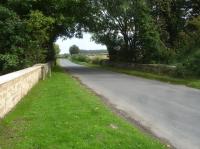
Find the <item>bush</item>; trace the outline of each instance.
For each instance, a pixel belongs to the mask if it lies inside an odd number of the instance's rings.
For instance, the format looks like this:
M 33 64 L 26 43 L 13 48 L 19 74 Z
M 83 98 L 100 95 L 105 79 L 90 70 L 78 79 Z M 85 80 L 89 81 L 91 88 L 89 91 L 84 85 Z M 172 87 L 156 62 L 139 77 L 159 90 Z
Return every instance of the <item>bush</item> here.
M 185 61 L 177 66 L 177 75 L 183 77 L 194 76 L 198 76 L 199 78 L 200 74 L 200 50 L 194 53 L 194 54 L 189 56 Z
M 198 51 L 191 56 L 190 56 L 188 60 L 185 64 L 186 69 L 192 73 L 193 74 L 197 76 L 200 76 L 200 50 L 198 50 Z
M 88 56 L 81 54 L 75 54 L 77 55 L 72 55 L 71 58 L 73 61 L 84 62 L 90 62 L 90 58 Z
M 101 64 L 102 62 L 102 58 L 98 57 L 94 57 L 96 58 L 91 59 L 91 63 L 94 64 Z
M 19 58 L 15 55 L 3 54 L 5 55 L 1 54 L 0 55 L 0 67 L 1 73 L 7 73 L 13 70 L 13 69 L 17 69 L 17 67 L 19 64 Z
M 176 70 L 175 77 L 177 77 L 186 78 L 189 74 L 189 72 L 186 68 L 183 63 L 179 63 L 178 65 L 177 63 L 177 69 Z

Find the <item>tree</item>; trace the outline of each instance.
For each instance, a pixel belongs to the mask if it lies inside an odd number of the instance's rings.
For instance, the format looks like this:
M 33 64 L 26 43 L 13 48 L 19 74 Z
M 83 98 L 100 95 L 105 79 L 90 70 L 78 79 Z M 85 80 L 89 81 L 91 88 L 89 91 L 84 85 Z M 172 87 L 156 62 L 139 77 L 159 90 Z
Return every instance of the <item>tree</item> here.
M 57 38 L 61 36 L 65 36 L 67 38 L 78 37 L 78 38 L 82 37 L 82 32 L 85 27 L 85 25 L 87 18 L 90 9 L 89 0 L 82 0 L 78 1 L 72 0 L 35 0 L 33 1 L 29 0 L 27 1 L 23 0 L 19 0 L 11 1 L 13 0 L 8 0 L 6 4 L 6 6 L 15 11 L 21 18 L 26 19 L 28 15 L 29 16 L 31 11 L 40 11 L 44 16 L 53 18 L 54 20 L 53 26 L 51 28 L 48 33 L 49 33 L 49 40 L 46 46 L 47 51 L 46 56 L 47 54 L 47 60 L 51 60 L 49 61 L 55 60 L 55 53 L 53 49 L 53 44 L 57 39 Z
M 179 32 L 184 28 L 186 15 L 186 11 L 187 11 L 185 7 L 186 3 L 186 0 L 169 0 L 165 1 L 161 0 L 148 0 L 149 5 L 151 9 L 152 17 L 153 15 L 154 20 L 158 26 L 158 31 L 159 29 L 161 39 L 165 44 L 168 48 L 174 48 L 174 42 L 177 38 Z
M 23 32 L 24 26 L 25 26 L 24 23 L 15 12 L 5 7 L 0 5 L 0 71 L 5 73 L 10 71 L 13 69 L 19 69 L 23 67 L 19 65 L 23 65 L 23 59 L 19 60 L 22 55 L 24 49 L 19 46 L 24 44 L 23 43 L 25 39 Z
M 54 49 L 56 56 L 57 57 L 58 57 L 60 53 L 60 49 L 59 45 L 54 43 Z
M 97 43 L 106 44 L 111 61 L 118 61 L 140 63 L 169 63 L 172 55 L 176 55 L 176 62 L 183 62 L 185 57 L 188 58 L 188 52 L 190 56 L 196 52 L 198 56 L 199 42 L 199 33 L 198 29 L 200 10 L 200 5 L 199 0 L 123 0 L 39 0 L 1 0 L 0 5 L 0 71 L 8 72 L 30 66 L 36 63 L 51 61 L 55 60 L 56 54 L 54 43 L 58 37 L 72 38 L 73 37 L 81 38 L 83 30 L 93 33 L 93 38 Z
M 28 44 L 27 47 L 28 52 L 24 53 L 26 54 L 27 59 L 31 59 L 31 62 L 32 64 L 45 62 L 47 58 L 48 49 L 47 49 L 46 45 L 48 44 L 50 36 L 50 32 L 53 25 L 55 21 L 52 17 L 49 17 L 45 16 L 42 12 L 35 10 L 37 11 L 31 11 L 31 12 L 28 19 L 26 21 L 26 29 L 29 35 L 29 39 L 27 43 Z
M 89 14 L 89 10 L 90 5 L 88 0 L 74 1 L 76 0 L 33 0 L 35 1 L 27 0 L 4 0 L 0 2 L 0 64 L 0 71 L 8 72 L 16 70 L 33 65 L 33 64 L 38 63 L 55 60 L 56 52 L 54 48 L 54 44 L 56 40 L 59 36 L 64 36 L 68 38 L 76 37 L 81 38 L 83 29 L 86 28 L 87 17 Z
M 96 9 L 96 13 L 94 13 L 93 18 L 94 23 L 91 23 L 90 31 L 94 33 L 93 39 L 99 43 L 107 44 L 106 45 L 110 55 L 110 58 L 115 59 L 122 61 L 140 63 L 147 63 L 154 60 L 157 60 L 158 55 L 161 55 L 160 49 L 161 50 L 165 48 L 160 39 L 159 33 L 156 29 L 154 22 L 152 18 L 147 4 L 145 0 L 138 0 L 134 1 L 130 0 L 116 0 L 114 1 L 101 0 L 97 1 L 94 1 L 94 9 Z
M 70 47 L 69 51 L 71 55 L 78 54 L 80 53 L 80 50 L 78 46 L 74 45 Z
M 179 39 L 177 41 L 177 48 L 182 50 L 183 51 L 179 51 L 184 55 L 187 56 L 193 53 L 194 51 L 192 50 L 197 49 L 200 47 L 200 16 L 196 17 L 195 17 L 192 19 L 187 21 L 185 29 L 181 32 L 179 34 Z
M 0 70 L 4 72 L 7 72 L 31 66 L 37 63 L 41 63 L 46 62 L 47 54 L 46 44 L 48 43 L 49 39 L 49 30 L 51 29 L 51 25 L 55 22 L 52 18 L 44 16 L 40 11 L 31 11 L 27 18 L 23 20 L 13 11 L 9 9 L 2 6 L 0 6 L 0 35 L 1 33 L 0 40 L 0 50 L 1 48 L 0 55 Z

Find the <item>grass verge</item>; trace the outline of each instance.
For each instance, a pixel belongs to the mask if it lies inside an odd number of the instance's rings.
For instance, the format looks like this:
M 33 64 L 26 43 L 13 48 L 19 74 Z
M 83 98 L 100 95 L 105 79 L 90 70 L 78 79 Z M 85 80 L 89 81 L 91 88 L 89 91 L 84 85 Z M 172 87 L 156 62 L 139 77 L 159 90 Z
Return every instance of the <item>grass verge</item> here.
M 17 105 L 15 109 L 7 115 L 4 119 L 0 121 L 0 148 L 5 149 L 81 149 L 123 149 L 163 149 L 167 147 L 159 142 L 159 141 L 140 131 L 136 128 L 120 117 L 116 116 L 95 94 L 91 92 L 74 79 L 68 74 L 64 73 L 61 68 L 56 67 L 53 71 L 52 77 L 38 83 L 21 102 Z
M 99 68 L 108 70 L 116 72 L 123 73 L 134 76 L 142 77 L 147 79 L 158 80 L 160 81 L 169 83 L 174 84 L 186 85 L 186 86 L 198 89 L 200 89 L 200 79 L 196 78 L 187 78 L 185 79 L 177 78 L 165 75 L 161 75 L 153 73 L 146 72 L 137 70 L 122 68 L 113 67 L 109 66 L 104 66 L 100 65 L 92 64 L 89 63 L 76 61 L 72 60 L 74 62 L 79 64 L 84 65 L 88 67 Z

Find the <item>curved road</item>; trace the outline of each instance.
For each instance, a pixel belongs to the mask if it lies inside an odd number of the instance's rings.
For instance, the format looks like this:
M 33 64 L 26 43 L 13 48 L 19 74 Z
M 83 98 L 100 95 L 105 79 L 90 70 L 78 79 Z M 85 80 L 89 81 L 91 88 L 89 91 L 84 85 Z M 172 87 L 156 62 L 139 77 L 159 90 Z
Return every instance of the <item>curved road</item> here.
M 152 131 L 156 135 L 161 138 L 168 140 L 172 145 L 179 149 L 200 149 L 200 90 L 178 85 L 173 85 L 152 80 L 145 79 L 137 77 L 130 76 L 123 74 L 97 69 L 89 68 L 75 64 L 65 59 L 60 59 L 60 65 L 68 69 L 73 75 L 77 77 L 86 85 L 97 93 L 102 95 L 108 99 L 110 103 L 116 106 L 116 108 L 123 111 L 131 117 Z

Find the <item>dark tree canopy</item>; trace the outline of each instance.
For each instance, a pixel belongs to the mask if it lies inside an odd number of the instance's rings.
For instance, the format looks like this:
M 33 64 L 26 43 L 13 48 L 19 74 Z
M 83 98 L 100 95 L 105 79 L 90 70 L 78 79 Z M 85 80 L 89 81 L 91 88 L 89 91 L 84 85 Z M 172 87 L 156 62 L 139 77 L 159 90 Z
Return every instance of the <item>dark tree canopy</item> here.
M 73 0 L 11 0 L 0 1 L 0 62 L 0 71 L 4 73 L 19 69 L 30 66 L 36 63 L 40 63 L 48 61 L 54 61 L 56 53 L 54 43 L 58 37 L 63 36 L 67 38 L 78 37 L 80 38 L 85 27 L 85 22 L 86 18 L 89 14 L 89 6 L 87 0 L 81 0 L 79 1 Z
M 0 5 L 0 72 L 8 72 L 30 66 L 36 63 L 55 60 L 56 50 L 54 43 L 58 37 L 72 38 L 73 37 L 81 38 L 83 31 L 93 33 L 93 39 L 98 43 L 106 45 L 108 50 L 109 56 L 111 61 L 118 61 L 140 63 L 182 63 L 186 66 L 186 62 L 190 60 L 192 64 L 198 56 L 200 48 L 199 41 L 199 28 L 200 4 L 199 0 L 112 0 L 1 0 Z M 195 55 L 192 60 L 193 55 Z

